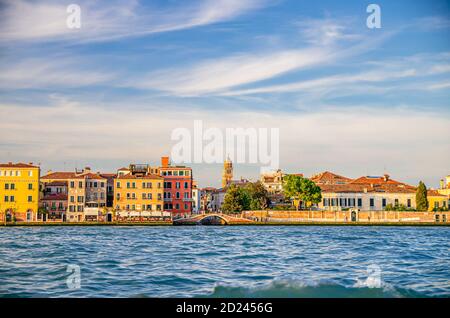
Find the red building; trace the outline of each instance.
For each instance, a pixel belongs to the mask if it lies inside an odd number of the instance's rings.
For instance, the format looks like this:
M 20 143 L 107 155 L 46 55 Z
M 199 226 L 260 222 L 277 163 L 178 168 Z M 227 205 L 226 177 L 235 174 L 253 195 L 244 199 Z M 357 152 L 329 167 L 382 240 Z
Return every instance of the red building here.
M 159 173 L 164 179 L 164 210 L 171 212 L 173 217 L 182 217 L 192 213 L 192 184 L 193 183 L 192 170 L 190 167 L 182 166 L 172 166 L 169 162 L 169 157 L 161 157 L 161 166 L 159 169 Z

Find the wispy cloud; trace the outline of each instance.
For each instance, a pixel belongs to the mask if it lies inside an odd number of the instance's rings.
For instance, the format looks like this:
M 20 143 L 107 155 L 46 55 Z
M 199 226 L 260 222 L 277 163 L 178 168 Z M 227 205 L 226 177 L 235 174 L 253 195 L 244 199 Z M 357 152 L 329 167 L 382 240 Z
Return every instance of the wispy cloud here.
M 95 70 L 91 63 L 81 58 L 72 58 L 65 56 L 55 56 L 52 58 L 27 58 L 17 62 L 3 61 L 0 67 L 0 89 L 49 88 L 53 89 L 61 87 L 81 87 L 110 82 L 115 76 L 110 70 L 100 69 Z
M 113 40 L 120 38 L 187 29 L 226 21 L 266 5 L 266 1 L 262 0 L 197 0 L 192 2 L 174 5 L 163 8 L 145 6 L 139 1 L 126 1 L 122 0 L 110 1 L 91 1 L 81 0 L 76 2 L 81 8 L 81 29 L 69 29 L 66 25 L 66 21 L 69 14 L 66 12 L 68 4 L 50 0 L 45 2 L 19 0 L 5 2 L 0 13 L 0 41 L 50 41 L 67 40 L 84 42 Z
M 330 57 L 331 51 L 324 49 L 316 49 L 312 48 L 301 50 L 286 50 L 264 54 L 243 54 L 229 57 L 210 60 L 192 66 L 166 70 L 152 73 L 146 78 L 128 84 L 136 87 L 145 89 L 147 88 L 160 90 L 183 96 L 192 96 L 206 94 L 221 91 L 231 87 L 263 80 L 295 70 L 311 67 L 320 63 L 325 63 Z

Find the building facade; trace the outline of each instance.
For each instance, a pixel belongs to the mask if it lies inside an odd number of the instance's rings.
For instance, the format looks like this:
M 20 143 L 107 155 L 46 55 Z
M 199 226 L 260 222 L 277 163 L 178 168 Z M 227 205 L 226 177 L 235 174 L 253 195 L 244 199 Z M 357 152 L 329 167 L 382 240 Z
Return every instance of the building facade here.
M 67 183 L 67 205 L 66 220 L 69 222 L 82 222 L 88 219 L 93 220 L 93 219 L 98 220 L 106 206 L 107 198 L 107 178 L 101 177 L 99 173 L 93 173 L 89 167 L 87 167 L 80 171 L 76 170 L 75 172 L 50 172 L 41 178 L 42 187 L 46 188 L 48 184 L 57 181 L 61 182 L 63 181 Z
M 23 163 L 14 163 L 10 162 L 8 163 L 0 164 L 0 220 L 4 222 L 19 221 L 26 221 L 31 222 L 37 220 L 38 207 L 39 203 L 39 188 L 40 168 L 31 163 L 27 164 Z
M 119 175 L 114 180 L 114 190 L 115 196 L 113 205 L 116 210 L 123 211 L 163 211 L 163 196 L 164 192 L 163 185 L 163 178 L 157 175 L 150 174 L 140 175 L 131 173 L 127 175 Z
M 416 191 L 415 187 L 390 179 L 388 175 L 372 177 L 372 176 L 363 177 L 353 180 L 339 176 L 339 178 L 332 177 L 323 182 L 318 184 L 322 191 L 322 200 L 318 205 L 319 210 L 332 211 L 341 211 L 351 209 L 356 209 L 364 211 L 382 211 L 392 207 L 402 206 L 406 209 L 416 209 L 416 204 L 415 199 Z
M 159 172 L 160 176 L 164 178 L 164 210 L 172 213 L 173 217 L 183 217 L 192 214 L 192 185 L 193 181 L 192 170 L 190 167 L 182 166 L 174 166 L 170 164 L 169 157 L 161 157 L 161 166 L 154 170 Z

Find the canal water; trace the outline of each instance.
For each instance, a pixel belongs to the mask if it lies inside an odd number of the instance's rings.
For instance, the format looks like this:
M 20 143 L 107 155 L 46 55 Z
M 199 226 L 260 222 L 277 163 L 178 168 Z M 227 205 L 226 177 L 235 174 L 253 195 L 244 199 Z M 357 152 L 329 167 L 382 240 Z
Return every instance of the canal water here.
M 450 297 L 450 227 L 396 227 L 266 226 L 256 226 L 132 227 L 65 227 L 16 227 L 0 228 L 0 297 L 11 297 L 436 297 Z

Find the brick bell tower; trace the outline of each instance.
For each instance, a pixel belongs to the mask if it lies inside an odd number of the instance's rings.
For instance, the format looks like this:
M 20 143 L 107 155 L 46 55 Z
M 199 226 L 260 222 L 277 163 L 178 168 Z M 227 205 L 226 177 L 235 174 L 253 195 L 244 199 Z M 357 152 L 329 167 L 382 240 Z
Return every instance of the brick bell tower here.
M 229 185 L 230 184 L 233 177 L 233 168 L 231 160 L 228 157 L 224 162 L 222 177 L 222 187 L 225 187 Z

